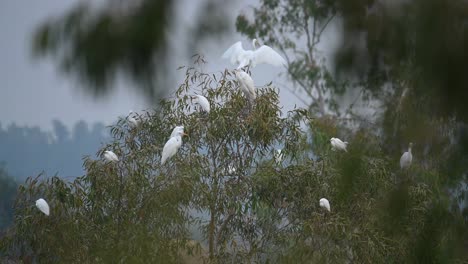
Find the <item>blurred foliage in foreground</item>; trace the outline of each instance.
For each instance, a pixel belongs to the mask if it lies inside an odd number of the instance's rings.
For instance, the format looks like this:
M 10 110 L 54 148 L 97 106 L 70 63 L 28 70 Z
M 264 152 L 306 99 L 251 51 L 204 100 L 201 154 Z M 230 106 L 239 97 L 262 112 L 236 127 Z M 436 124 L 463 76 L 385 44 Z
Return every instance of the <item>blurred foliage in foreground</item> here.
M 194 68 L 187 68 L 186 78 L 176 93 L 176 101 L 163 101 L 155 112 L 142 114 L 143 123 L 132 129 L 124 119 L 111 129 L 114 140 L 98 151 L 98 156 L 110 148 L 120 157 L 119 163 L 106 163 L 101 160 L 84 159 L 86 174 L 69 183 L 57 177 L 44 180 L 40 177 L 28 179 L 20 188 L 15 207 L 15 225 L 0 242 L 2 258 L 17 260 L 36 260 L 40 263 L 149 263 L 157 262 L 172 263 L 224 263 L 228 262 L 245 263 L 259 262 L 282 263 L 451 263 L 468 259 L 466 248 L 468 231 L 467 217 L 453 207 L 454 201 L 444 185 L 444 175 L 435 168 L 416 161 L 407 173 L 399 171 L 395 158 L 382 151 L 379 138 L 363 128 L 353 132 L 339 127 L 334 120 L 326 117 L 312 118 L 305 109 L 294 109 L 281 117 L 277 90 L 270 86 L 258 88 L 259 95 L 251 108 L 241 93 L 232 73 L 205 74 Z M 184 125 L 189 136 L 184 138 L 182 148 L 165 166 L 160 166 L 160 152 L 175 125 Z M 197 111 L 188 96 L 195 93 L 206 95 L 212 105 L 210 114 Z M 333 136 L 345 137 L 350 143 L 348 152 L 331 152 L 329 138 Z M 40 197 L 46 198 L 52 208 L 48 218 L 34 207 L 34 200 Z M 331 203 L 331 213 L 319 207 L 319 200 L 325 196 Z M 285 156 L 282 162 L 274 162 L 275 148 L 282 148 Z M 198 229 L 204 237 L 198 241 L 193 241 L 189 230 Z M 421 150 L 415 149 L 414 156 L 419 157 Z M 311 148 L 316 158 L 311 159 Z
M 173 55 L 182 53 L 189 49 L 189 56 L 193 55 L 198 43 L 208 38 L 213 38 L 225 32 L 227 25 L 224 13 L 228 11 L 229 1 L 211 0 L 197 1 L 189 4 L 196 8 L 200 8 L 200 12 L 194 15 L 196 21 L 192 23 L 186 33 L 187 39 L 183 41 L 179 41 L 175 44 L 170 42 L 170 38 L 182 17 L 185 13 L 176 12 L 178 8 L 185 11 L 181 6 L 183 1 L 179 0 L 134 0 L 130 1 L 110 0 L 105 0 L 98 4 L 91 1 L 81 1 L 62 16 L 50 18 L 39 26 L 34 33 L 33 44 L 33 53 L 38 56 L 49 56 L 56 60 L 60 70 L 77 78 L 85 85 L 81 86 L 94 96 L 101 96 L 107 94 L 115 88 L 115 83 L 119 74 L 132 80 L 136 88 L 151 102 L 155 102 L 175 86 L 170 84 L 172 73 L 174 69 L 170 63 Z
M 375 96 L 386 104 L 396 102 L 392 97 L 403 97 L 405 87 L 410 91 L 404 95 L 414 95 L 413 101 L 431 106 L 433 114 L 450 118 L 454 115 L 462 121 L 468 121 L 468 107 L 465 101 L 468 96 L 468 75 L 467 41 L 468 37 L 468 3 L 463 0 L 446 1 L 442 0 L 410 0 L 406 1 L 376 0 L 335 0 L 331 1 L 313 0 L 261 0 L 259 6 L 253 7 L 253 17 L 244 13 L 238 16 L 236 25 L 239 32 L 251 38 L 259 38 L 283 51 L 289 62 L 289 75 L 314 101 L 310 104 L 320 113 L 325 113 L 323 103 L 327 103 L 330 111 L 336 110 L 333 94 L 342 95 L 347 88 L 364 88 L 364 95 L 371 98 Z M 334 58 L 325 58 L 317 47 L 330 24 L 338 25 L 338 33 L 327 41 L 338 41 L 339 45 Z M 324 68 L 323 59 L 332 59 L 336 78 L 330 79 L 329 69 Z M 327 81 L 326 86 L 316 89 L 318 80 Z M 312 92 L 313 88 L 317 90 L 315 96 Z M 322 96 L 329 100 L 324 101 Z M 336 84 L 348 84 L 344 86 Z

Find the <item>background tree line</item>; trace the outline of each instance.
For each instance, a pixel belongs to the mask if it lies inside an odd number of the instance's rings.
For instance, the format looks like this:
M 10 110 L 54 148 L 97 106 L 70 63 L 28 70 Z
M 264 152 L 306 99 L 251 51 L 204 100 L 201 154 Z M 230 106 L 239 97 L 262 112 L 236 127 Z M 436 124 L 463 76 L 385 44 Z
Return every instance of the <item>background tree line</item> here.
M 106 142 L 109 138 L 109 134 L 102 123 L 94 123 L 91 128 L 86 122 L 82 121 L 77 122 L 71 130 L 58 120 L 53 120 L 53 131 L 44 131 L 37 127 L 22 127 L 18 126 L 14 123 L 5 128 L 0 129 L 0 173 L 1 198 L 0 213 L 0 229 L 3 230 L 9 226 L 13 220 L 13 207 L 18 185 L 23 183 L 28 177 L 42 173 L 46 175 L 51 176 L 58 174 L 67 179 L 72 180 L 76 177 L 83 175 L 84 171 L 81 165 L 84 155 L 91 155 L 96 152 L 96 147 Z
M 20 182 L 24 181 L 27 177 L 43 172 L 50 175 L 58 173 L 64 177 L 76 177 L 82 175 L 84 171 L 80 164 L 84 155 L 94 154 L 96 151 L 96 147 L 105 142 L 109 137 L 103 123 L 96 123 L 91 126 L 84 121 L 80 121 L 75 124 L 71 130 L 58 120 L 53 120 L 53 131 L 46 131 L 42 130 L 38 127 L 20 127 L 13 123 L 7 127 L 0 129 L 0 143 L 2 147 L 0 150 L 0 161 L 5 162 L 5 168 L 11 176 Z

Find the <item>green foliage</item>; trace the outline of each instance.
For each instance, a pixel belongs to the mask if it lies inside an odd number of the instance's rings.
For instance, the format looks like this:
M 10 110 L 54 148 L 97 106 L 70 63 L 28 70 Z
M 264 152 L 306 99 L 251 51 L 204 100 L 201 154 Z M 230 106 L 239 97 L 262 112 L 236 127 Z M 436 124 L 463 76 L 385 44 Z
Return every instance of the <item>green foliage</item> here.
M 345 27 L 342 36 L 344 40 L 335 59 L 338 70 L 350 73 L 359 73 L 369 78 L 381 76 L 379 83 L 389 81 L 394 82 L 398 80 L 407 81 L 413 92 L 419 97 L 426 97 L 426 103 L 437 109 L 438 115 L 449 117 L 454 114 L 466 121 L 468 111 L 465 101 L 467 93 L 465 88 L 468 80 L 465 73 L 467 67 L 466 52 L 465 53 L 467 31 L 464 25 L 466 21 L 467 4 L 465 1 L 421 0 L 404 1 L 395 3 L 388 2 L 356 0 L 352 1 L 336 1 L 346 3 L 349 8 L 340 9 L 340 15 L 343 19 Z M 366 43 L 365 47 L 358 43 Z M 382 86 L 377 86 L 380 92 Z
M 108 163 L 88 157 L 84 159 L 85 175 L 71 182 L 55 177 L 46 179 L 30 178 L 19 189 L 15 209 L 15 225 L 1 241 L 0 246 L 8 258 L 23 259 L 29 258 L 41 262 L 93 263 L 126 262 L 136 263 L 159 262 L 170 263 L 193 262 L 225 263 L 232 261 L 243 263 L 355 262 L 360 263 L 444 262 L 467 259 L 462 244 L 467 235 L 466 222 L 458 211 L 449 210 L 450 195 L 441 190 L 436 171 L 414 166 L 406 173 L 400 172 L 379 145 L 379 139 L 365 130 L 355 132 L 339 129 L 334 120 L 327 118 L 311 118 L 304 109 L 296 109 L 281 116 L 277 90 L 270 86 L 258 88 L 258 97 L 252 105 L 244 98 L 232 73 L 227 71 L 215 74 L 206 74 L 193 67 L 188 67 L 184 81 L 176 92 L 174 100 L 162 101 L 156 111 L 142 114 L 140 126 L 133 128 L 122 118 L 111 130 L 114 140 L 97 151 L 100 157 L 105 150 L 113 150 L 121 160 L 117 163 Z M 162 148 L 175 125 L 183 125 L 188 134 L 177 154 L 162 167 L 159 162 Z M 350 144 L 347 152 L 331 151 L 329 139 L 340 131 Z M 199 112 L 191 101 L 190 94 L 203 94 L 211 103 L 211 113 Z M 45 198 L 52 209 L 49 218 L 34 207 L 34 201 L 40 197 Z M 319 207 L 319 200 L 323 196 L 331 202 L 331 213 Z M 283 162 L 275 162 L 273 154 L 276 148 L 282 148 L 285 156 Z M 194 235 L 189 232 L 198 229 L 203 236 L 197 241 L 191 241 Z M 313 132 L 312 142 L 304 128 L 308 128 Z M 316 158 L 310 159 L 311 147 Z
M 5 168 L 4 164 L 0 164 L 0 230 L 3 230 L 12 224 L 13 220 L 13 208 L 14 200 L 16 195 L 17 183 L 12 177 L 8 175 L 8 173 Z

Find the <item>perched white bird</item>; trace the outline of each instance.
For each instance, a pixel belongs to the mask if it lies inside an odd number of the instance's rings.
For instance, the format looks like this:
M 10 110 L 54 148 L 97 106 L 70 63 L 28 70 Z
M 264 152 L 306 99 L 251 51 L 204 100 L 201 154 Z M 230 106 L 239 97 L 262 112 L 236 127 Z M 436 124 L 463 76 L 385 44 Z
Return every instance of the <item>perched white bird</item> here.
M 330 206 L 330 205 L 329 201 L 325 198 L 321 198 L 319 202 L 320 207 L 326 208 L 329 212 L 331 211 Z
M 49 216 L 50 210 L 48 203 L 43 199 L 41 198 L 36 201 L 36 207 L 42 212 L 46 215 Z
M 347 148 L 348 142 L 344 142 L 338 138 L 332 138 L 331 137 L 330 142 L 332 146 L 332 150 L 343 150 L 347 152 Z
M 413 143 L 409 143 L 409 146 L 408 151 L 403 153 L 400 159 L 400 165 L 401 169 L 405 169 L 409 167 L 411 165 L 412 161 L 412 154 L 411 150 L 412 150 Z
M 240 69 L 246 66 L 254 67 L 259 64 L 269 64 L 275 66 L 286 66 L 287 64 L 286 60 L 269 46 L 263 45 L 257 49 L 256 48 L 257 40 L 254 38 L 252 42 L 254 50 L 244 50 L 241 41 L 239 41 L 234 44 L 223 53 L 222 58 L 229 59 L 232 64 L 238 65 L 237 69 Z
M 135 114 L 131 109 L 127 118 L 127 119 L 130 124 L 131 127 L 135 127 L 138 126 L 139 122 L 140 121 L 135 118 Z
M 109 162 L 118 162 L 119 160 L 117 156 L 114 152 L 106 150 L 104 153 L 104 158 Z
M 208 113 L 210 112 L 210 104 L 207 98 L 201 95 L 196 95 L 192 96 L 192 98 L 195 102 L 197 104 L 202 108 L 202 110 Z
M 277 149 L 274 155 L 275 161 L 278 164 L 282 162 L 283 158 L 283 154 L 281 149 Z
M 182 135 L 186 135 L 183 131 L 183 127 L 182 130 L 177 130 L 175 136 L 170 138 L 166 143 L 163 149 L 163 151 L 161 155 L 161 165 L 163 165 L 166 161 L 168 159 L 175 155 L 182 144 Z
M 172 138 L 176 136 L 182 132 L 182 134 L 184 130 L 184 126 L 176 126 L 173 130 L 169 138 Z
M 228 174 L 234 174 L 236 172 L 236 168 L 232 165 L 228 165 Z
M 254 82 L 250 75 L 245 72 L 241 70 L 235 70 L 235 73 L 236 77 L 240 84 L 240 86 L 243 92 L 248 98 L 251 102 L 252 101 L 256 99 L 256 90 L 254 84 Z

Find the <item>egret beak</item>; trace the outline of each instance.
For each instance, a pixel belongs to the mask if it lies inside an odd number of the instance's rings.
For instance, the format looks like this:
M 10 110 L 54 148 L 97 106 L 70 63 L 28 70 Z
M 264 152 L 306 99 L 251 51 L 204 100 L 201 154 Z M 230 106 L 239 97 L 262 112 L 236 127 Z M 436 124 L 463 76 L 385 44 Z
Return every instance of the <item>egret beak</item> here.
M 182 133 L 182 136 L 190 136 L 186 133 Z

